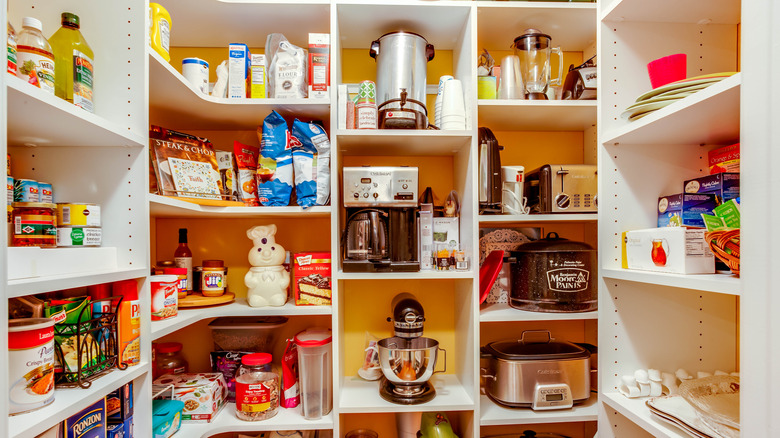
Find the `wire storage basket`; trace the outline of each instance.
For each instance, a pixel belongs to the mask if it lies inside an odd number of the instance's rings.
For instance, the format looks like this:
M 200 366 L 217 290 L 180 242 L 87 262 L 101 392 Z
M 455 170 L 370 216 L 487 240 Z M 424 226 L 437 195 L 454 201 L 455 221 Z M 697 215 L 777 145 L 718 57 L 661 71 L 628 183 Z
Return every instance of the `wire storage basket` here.
M 715 256 L 720 260 L 724 262 L 735 275 L 739 276 L 740 270 L 740 229 L 729 229 L 727 230 L 718 230 L 707 232 L 705 238 Z

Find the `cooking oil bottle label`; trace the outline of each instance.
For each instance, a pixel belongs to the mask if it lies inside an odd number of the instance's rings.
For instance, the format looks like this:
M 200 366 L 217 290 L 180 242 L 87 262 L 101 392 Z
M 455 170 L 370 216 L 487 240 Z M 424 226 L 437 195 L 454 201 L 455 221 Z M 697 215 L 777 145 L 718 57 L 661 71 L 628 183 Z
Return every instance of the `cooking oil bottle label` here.
M 94 112 L 92 99 L 93 97 L 93 64 L 91 59 L 83 53 L 77 50 L 73 50 L 73 103 L 77 106 L 90 112 Z
M 52 53 L 34 47 L 22 45 L 17 45 L 17 76 L 38 87 L 54 95 L 54 69 L 55 63 Z

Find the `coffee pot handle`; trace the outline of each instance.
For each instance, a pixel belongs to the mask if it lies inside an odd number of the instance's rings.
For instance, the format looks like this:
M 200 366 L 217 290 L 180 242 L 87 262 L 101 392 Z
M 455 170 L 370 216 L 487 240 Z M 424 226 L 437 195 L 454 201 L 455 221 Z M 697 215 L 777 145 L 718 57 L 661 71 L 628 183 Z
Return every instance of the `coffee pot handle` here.
M 558 67 L 559 65 L 558 76 L 555 78 L 550 80 L 549 85 L 552 86 L 561 86 L 562 82 L 563 74 L 563 56 L 562 51 L 560 47 L 555 47 L 550 50 L 554 53 L 557 53 L 559 60 Z
M 434 46 L 431 44 L 427 44 L 426 47 L 426 55 L 427 61 L 431 61 L 434 58 L 435 54 Z
M 434 370 L 433 374 L 440 373 L 446 373 L 446 369 L 447 357 L 446 350 L 440 347 L 437 347 L 438 350 L 444 352 L 444 369 L 442 370 Z
M 378 56 L 379 52 L 379 42 L 379 40 L 372 41 L 369 51 L 370 56 L 375 59 Z

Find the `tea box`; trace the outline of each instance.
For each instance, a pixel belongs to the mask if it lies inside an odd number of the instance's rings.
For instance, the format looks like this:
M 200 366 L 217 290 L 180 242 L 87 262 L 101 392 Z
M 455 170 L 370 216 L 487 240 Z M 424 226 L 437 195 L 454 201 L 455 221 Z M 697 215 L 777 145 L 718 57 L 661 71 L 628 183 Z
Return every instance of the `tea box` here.
M 740 144 L 738 143 L 732 145 L 726 146 L 710 151 L 708 155 L 710 174 L 714 174 L 724 172 L 739 172 L 740 168 Z
M 697 193 L 693 194 L 686 193 L 682 195 L 682 210 L 681 214 L 683 226 L 692 227 L 706 227 L 700 214 L 711 214 L 714 209 L 719 205 L 718 196 L 710 193 L 706 194 Z
M 691 194 L 713 194 L 717 196 L 717 201 L 718 205 L 728 200 L 740 197 L 740 174 L 732 172 L 723 172 L 692 179 L 684 182 L 684 192 Z
M 676 194 L 660 197 L 658 198 L 657 211 L 657 227 L 677 227 L 682 226 L 682 212 L 683 194 Z
M 703 274 L 715 272 L 715 259 L 704 237 L 706 230 L 680 227 L 668 227 L 629 231 L 625 233 L 625 247 L 626 265 L 629 269 L 680 274 Z

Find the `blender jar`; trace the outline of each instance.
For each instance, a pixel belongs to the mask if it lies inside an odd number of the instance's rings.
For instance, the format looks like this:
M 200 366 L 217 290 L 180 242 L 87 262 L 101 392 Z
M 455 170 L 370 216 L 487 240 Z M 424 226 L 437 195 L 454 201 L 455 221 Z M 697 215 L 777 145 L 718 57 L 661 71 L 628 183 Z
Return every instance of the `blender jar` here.
M 330 329 L 320 328 L 311 328 L 295 335 L 295 342 L 297 346 L 299 365 L 299 378 L 302 409 L 304 418 L 308 420 L 316 420 L 329 413 L 332 409 L 332 337 Z
M 555 85 L 560 86 L 563 72 L 563 56 L 560 47 L 551 48 L 551 37 L 536 29 L 526 29 L 522 35 L 515 38 L 513 45 L 514 53 L 519 59 L 519 67 L 525 89 L 527 99 L 547 99 L 546 93 L 549 85 Z M 558 77 L 550 80 L 550 59 L 553 52 L 558 54 L 559 60 L 559 68 Z

